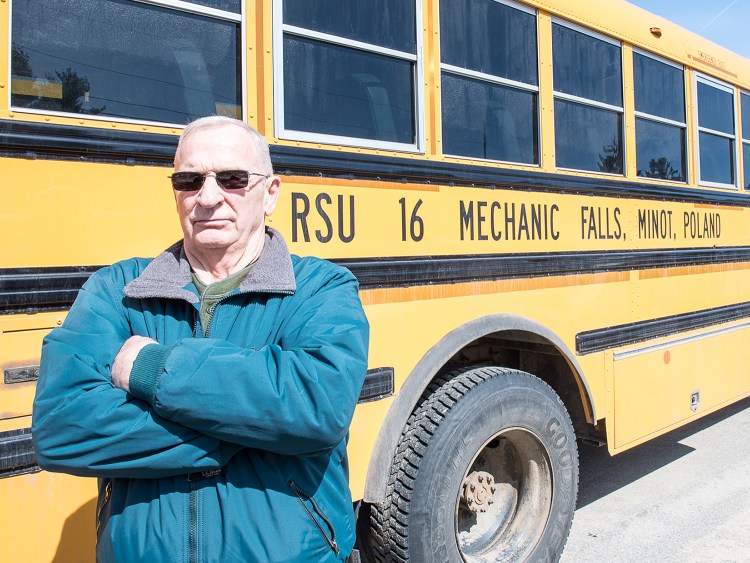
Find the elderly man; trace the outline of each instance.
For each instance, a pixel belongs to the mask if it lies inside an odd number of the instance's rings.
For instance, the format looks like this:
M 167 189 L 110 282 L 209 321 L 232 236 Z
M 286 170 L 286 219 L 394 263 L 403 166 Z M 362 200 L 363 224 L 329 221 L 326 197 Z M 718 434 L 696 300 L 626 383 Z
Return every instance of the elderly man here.
M 348 271 L 323 260 L 291 256 L 279 232 L 265 226 L 265 217 L 273 213 L 280 190 L 280 178 L 273 176 L 267 143 L 254 129 L 237 120 L 209 116 L 187 125 L 179 141 L 171 180 L 184 239 L 152 260 L 133 258 L 99 271 L 85 284 L 64 323 L 45 339 L 32 428 L 41 468 L 99 478 L 99 498 L 96 509 L 97 559 L 101 561 L 257 562 L 327 561 L 346 560 L 354 545 L 354 522 L 348 483 L 346 437 L 367 365 L 368 325 L 358 297 L 356 280 Z

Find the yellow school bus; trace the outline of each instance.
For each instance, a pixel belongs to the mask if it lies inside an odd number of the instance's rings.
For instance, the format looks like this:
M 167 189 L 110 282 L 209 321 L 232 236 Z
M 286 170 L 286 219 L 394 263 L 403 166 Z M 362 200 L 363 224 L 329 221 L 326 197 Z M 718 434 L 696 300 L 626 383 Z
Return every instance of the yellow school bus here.
M 750 331 L 750 61 L 621 0 L 13 0 L 2 0 L 0 9 L 0 102 L 0 164 L 4 183 L 0 251 L 0 544 L 7 561 L 91 561 L 95 555 L 96 481 L 38 470 L 29 427 L 42 337 L 61 322 L 82 284 L 95 269 L 131 256 L 154 256 L 180 237 L 168 178 L 177 138 L 185 122 L 214 113 L 242 118 L 267 137 L 283 192 L 272 222 L 297 254 L 322 256 L 347 266 L 357 276 L 372 329 L 370 367 L 349 435 L 351 485 L 358 512 L 358 546 L 365 561 L 496 561 L 557 560 L 565 545 L 577 498 L 579 440 L 605 444 L 613 455 L 750 395 L 750 382 L 739 353 Z

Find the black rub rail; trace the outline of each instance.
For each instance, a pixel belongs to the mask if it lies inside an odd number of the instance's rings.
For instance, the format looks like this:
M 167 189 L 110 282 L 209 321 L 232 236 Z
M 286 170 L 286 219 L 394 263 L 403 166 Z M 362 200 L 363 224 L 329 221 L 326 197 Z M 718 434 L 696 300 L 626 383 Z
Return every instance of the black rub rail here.
M 448 162 L 279 145 L 271 145 L 271 157 L 276 172 L 283 175 L 299 175 L 395 182 L 448 185 L 590 195 L 599 196 L 702 203 L 750 207 L 750 193 L 692 188 L 682 184 L 652 184 L 616 179 L 591 178 L 531 170 L 521 171 L 489 165 Z M 12 157 L 119 163 L 129 165 L 172 166 L 178 136 L 173 135 L 7 120 L 0 120 L 0 155 Z
M 586 354 L 658 338 L 738 320 L 750 317 L 750 303 L 746 302 L 726 306 L 642 321 L 579 333 L 576 337 L 576 350 L 578 354 Z
M 750 262 L 750 247 L 716 247 L 705 248 L 623 251 L 538 253 L 380 258 L 339 259 L 334 261 L 352 271 L 359 281 L 362 289 L 455 283 L 549 276 L 556 276 L 729 263 Z M 83 283 L 101 266 L 77 266 L 66 268 L 12 268 L 0 269 L 0 314 L 62 310 L 69 308 Z
M 22 429 L 0 432 L 0 478 L 40 471 L 36 461 L 36 457 L 33 445 L 31 431 L 30 427 Z

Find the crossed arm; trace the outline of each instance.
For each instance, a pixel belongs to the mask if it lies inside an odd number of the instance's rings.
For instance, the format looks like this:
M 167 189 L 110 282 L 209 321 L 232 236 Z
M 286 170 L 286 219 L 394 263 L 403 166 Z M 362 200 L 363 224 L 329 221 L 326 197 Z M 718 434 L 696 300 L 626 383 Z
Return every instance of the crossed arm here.
M 221 467 L 240 449 L 250 447 L 287 455 L 309 455 L 335 447 L 346 435 L 366 369 L 368 327 L 356 291 L 356 281 L 349 275 L 338 275 L 320 286 L 296 313 L 285 345 L 270 344 L 258 349 L 244 348 L 219 339 L 183 338 L 173 342 L 159 342 L 150 336 L 132 335 L 118 294 L 124 282 L 116 269 L 110 268 L 92 277 L 83 289 L 64 324 L 45 339 L 32 428 L 41 467 L 82 475 L 153 478 Z M 163 363 L 150 389 L 130 388 L 132 367 L 143 349 L 161 356 Z

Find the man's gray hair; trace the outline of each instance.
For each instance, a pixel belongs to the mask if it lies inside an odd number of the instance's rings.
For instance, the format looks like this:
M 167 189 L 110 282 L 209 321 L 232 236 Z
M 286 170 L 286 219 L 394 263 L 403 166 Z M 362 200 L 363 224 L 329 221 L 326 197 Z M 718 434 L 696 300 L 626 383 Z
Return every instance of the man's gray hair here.
M 230 125 L 238 127 L 245 131 L 253 146 L 260 172 L 267 174 L 273 174 L 272 166 L 268 144 L 265 139 L 258 131 L 248 124 L 243 121 L 229 117 L 217 115 L 213 115 L 200 118 L 189 123 L 184 129 L 179 139 L 176 154 L 178 154 L 181 146 L 187 138 L 191 136 L 194 132 L 200 129 Z

